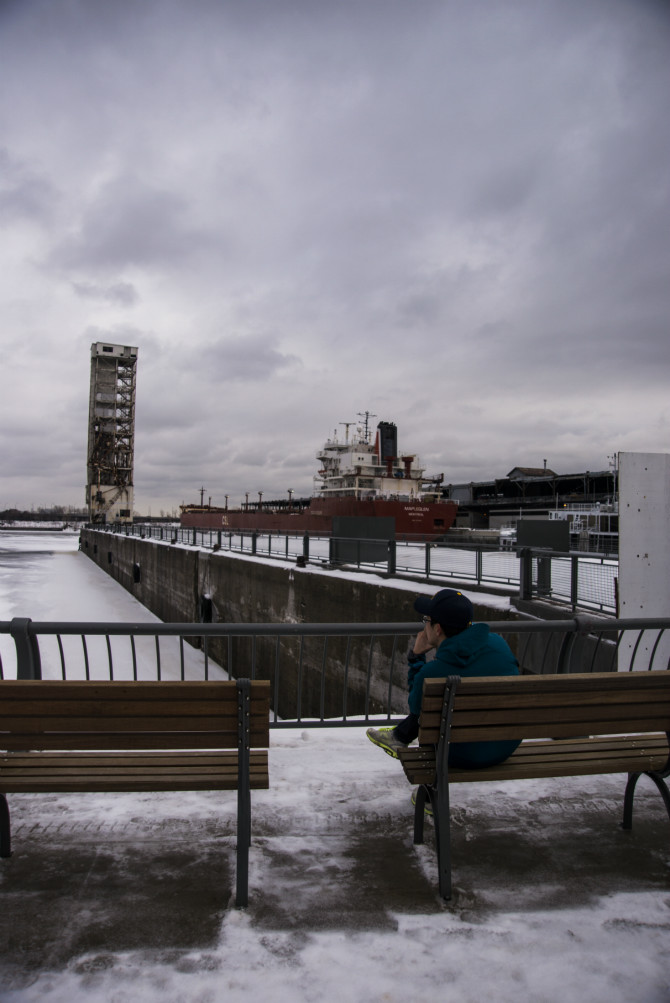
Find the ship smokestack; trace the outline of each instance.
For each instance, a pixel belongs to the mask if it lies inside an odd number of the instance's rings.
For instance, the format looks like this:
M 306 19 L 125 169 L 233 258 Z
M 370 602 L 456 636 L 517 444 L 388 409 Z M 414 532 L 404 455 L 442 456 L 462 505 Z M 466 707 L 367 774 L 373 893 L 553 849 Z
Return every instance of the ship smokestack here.
M 379 422 L 378 427 L 379 448 L 380 464 L 389 459 L 395 460 L 398 454 L 397 441 L 397 428 L 394 423 L 386 422 Z

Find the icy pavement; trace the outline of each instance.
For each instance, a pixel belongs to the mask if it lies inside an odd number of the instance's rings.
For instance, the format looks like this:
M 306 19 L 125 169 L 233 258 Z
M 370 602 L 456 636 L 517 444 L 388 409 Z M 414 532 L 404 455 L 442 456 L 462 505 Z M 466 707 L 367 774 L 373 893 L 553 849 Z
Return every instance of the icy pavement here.
M 0 862 L 1 936 L 0 997 L 4 1003 L 47 1001 L 202 1003 L 230 1001 L 376 1003 L 438 998 L 462 1003 L 578 1000 L 582 1003 L 666 1003 L 670 998 L 670 831 L 662 802 L 654 787 L 641 781 L 633 832 L 619 829 L 623 777 L 457 786 L 453 795 L 454 900 L 446 905 L 437 896 L 435 851 L 431 822 L 424 847 L 413 847 L 410 790 L 397 763 L 368 743 L 361 729 L 272 731 L 271 790 L 254 793 L 249 907 L 239 912 L 232 904 L 234 881 L 235 794 L 11 795 L 14 857 Z

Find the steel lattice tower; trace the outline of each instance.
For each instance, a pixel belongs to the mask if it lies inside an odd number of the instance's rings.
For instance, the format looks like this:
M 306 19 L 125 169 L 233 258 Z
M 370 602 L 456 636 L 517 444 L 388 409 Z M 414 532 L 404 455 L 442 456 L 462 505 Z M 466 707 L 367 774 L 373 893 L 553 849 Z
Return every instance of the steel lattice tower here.
M 90 522 L 131 522 L 133 517 L 133 484 L 135 389 L 138 348 L 104 343 L 94 343 L 91 347 L 91 377 L 90 384 L 86 497 Z

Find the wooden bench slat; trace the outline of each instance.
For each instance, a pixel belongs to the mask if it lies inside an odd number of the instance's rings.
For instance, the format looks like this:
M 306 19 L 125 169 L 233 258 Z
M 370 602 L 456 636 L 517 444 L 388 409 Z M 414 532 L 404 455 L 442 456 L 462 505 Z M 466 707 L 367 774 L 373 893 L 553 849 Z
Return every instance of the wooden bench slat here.
M 0 700 L 0 728 L 5 727 L 4 721 L 10 722 L 21 718 L 46 720 L 68 718 L 132 718 L 145 719 L 171 717 L 178 719 L 186 714 L 189 718 L 210 717 L 216 716 L 228 720 L 237 718 L 237 702 L 212 699 L 204 700 L 174 700 L 157 702 L 145 700 L 101 701 L 85 700 L 74 701 L 52 700 Z M 250 710 L 252 716 L 262 715 L 264 701 L 253 701 Z
M 600 721 L 597 728 L 593 727 L 594 721 L 587 719 L 581 719 L 573 722 L 559 721 L 541 721 L 535 724 L 523 724 L 518 723 L 481 728 L 476 726 L 462 728 L 455 724 L 451 736 L 453 742 L 478 742 L 529 739 L 577 737 L 586 733 L 605 734 L 618 734 L 632 732 L 664 730 L 665 722 L 654 719 L 631 718 L 626 721 L 616 720 Z M 437 729 L 427 730 L 421 729 L 419 737 L 421 743 L 435 743 L 439 736 Z
M 147 762 L 146 757 L 127 757 L 122 762 L 118 756 L 110 757 L 111 763 L 100 757 L 86 757 L 86 762 L 64 763 L 61 756 L 56 764 L 50 755 L 25 757 L 8 766 L 6 756 L 0 763 L 0 789 L 5 793 L 71 792 L 80 791 L 102 792 L 107 791 L 164 790 L 235 789 L 238 783 L 238 760 L 236 752 L 220 754 L 216 763 L 209 756 L 200 764 L 195 756 L 190 758 L 187 765 L 175 764 L 173 756 L 155 757 Z M 252 789 L 265 789 L 269 786 L 267 750 L 253 750 L 250 756 L 250 785 Z
M 214 780 L 210 777 L 181 779 L 178 775 L 171 783 L 161 783 L 160 778 L 150 775 L 143 777 L 132 777 L 125 781 L 111 779 L 107 781 L 101 778 L 76 780 L 64 780 L 57 785 L 41 784 L 36 783 L 16 789 L 10 788 L 4 793 L 109 793 L 158 792 L 162 793 L 219 790 L 236 790 L 238 786 L 237 774 L 227 779 Z M 250 774 L 249 790 L 268 789 L 267 776 L 257 783 Z
M 466 705 L 457 696 L 454 702 L 454 711 L 465 724 L 500 719 L 523 722 L 540 718 L 550 721 L 559 720 L 591 720 L 595 722 L 624 718 L 629 715 L 645 718 L 655 717 L 670 724 L 670 699 L 652 699 L 646 702 L 624 702 L 614 704 L 603 702 L 597 706 L 582 706 L 578 704 L 547 705 L 539 703 L 535 706 L 504 703 L 473 708 Z M 440 712 L 427 710 L 422 713 L 424 726 L 439 726 Z
M 194 731 L 203 730 L 229 735 L 237 735 L 237 715 L 224 717 L 211 713 L 194 719 L 186 709 L 182 714 L 141 717 L 137 716 L 86 715 L 24 717 L 20 716 L 11 723 L 11 731 L 0 718 L 0 744 L 3 734 L 20 732 L 24 734 L 54 733 L 75 734 L 80 731 L 91 731 L 98 730 L 117 733 L 139 731 L 143 732 L 162 731 L 169 734 L 184 731 Z
M 127 768 L 152 769 L 210 770 L 214 771 L 223 766 L 234 765 L 237 769 L 238 753 L 229 751 L 184 755 L 172 752 L 147 754 L 130 752 L 124 754 L 112 753 L 73 753 L 66 755 L 55 753 L 19 753 L 0 756 L 0 788 L 7 773 L 15 776 L 39 769 L 66 772 L 103 770 L 113 771 Z M 250 750 L 250 762 L 267 761 L 267 750 Z
M 218 699 L 237 700 L 237 685 L 235 681 L 223 680 L 195 680 L 128 681 L 100 680 L 8 680 L 2 680 L 3 699 L 12 699 L 15 695 L 22 699 L 28 693 L 36 699 L 58 700 L 77 699 L 135 700 L 144 699 L 152 701 L 173 700 L 204 699 L 206 694 Z M 266 689 L 270 695 L 270 683 L 266 680 L 253 680 L 253 686 L 257 695 Z
M 191 732 L 168 733 L 164 732 L 129 734 L 125 732 L 122 736 L 112 733 L 95 732 L 64 735 L 53 734 L 49 735 L 11 736 L 5 739 L 0 736 L 0 748 L 7 750 L 27 751 L 31 749 L 48 750 L 61 750 L 65 748 L 83 750 L 103 750 L 124 748 L 130 750 L 141 749 L 148 750 L 169 747 L 175 749 L 213 749 L 235 745 L 229 734 L 213 732 L 204 734 Z M 250 745 L 259 747 L 266 743 L 263 733 L 252 732 L 250 736 Z
M 670 678 L 670 670 L 599 673 L 575 673 L 540 675 L 472 677 L 460 679 L 459 693 L 467 693 L 469 689 L 483 694 L 496 695 L 510 691 L 520 693 L 526 691 L 537 694 L 555 692 L 587 693 L 591 691 L 599 692 L 606 688 L 629 689 L 634 692 L 667 686 Z M 439 696 L 444 690 L 445 677 L 435 677 L 424 680 L 424 697 Z
M 237 759 L 237 752 L 230 750 L 198 750 L 97 752 L 77 751 L 63 752 L 53 751 L 36 753 L 23 750 L 0 755 L 0 776 L 3 767 L 14 769 L 18 766 L 38 762 L 43 759 L 56 767 L 73 763 L 84 768 L 101 760 L 111 765 L 125 763 L 131 755 L 134 762 L 150 764 L 187 764 L 192 760 L 205 764 L 210 763 L 215 764 L 223 757 Z M 259 750 L 252 749 L 249 755 L 254 756 Z
M 131 783 L 142 780 L 150 781 L 152 777 L 164 789 L 169 790 L 172 783 L 210 783 L 213 789 L 224 779 L 227 786 L 238 783 L 237 763 L 215 768 L 186 770 L 171 768 L 163 770 L 159 768 L 144 769 L 128 767 L 116 770 L 81 771 L 53 770 L 42 772 L 38 770 L 31 770 L 25 775 L 12 773 L 3 779 L 3 793 L 12 792 L 44 790 L 54 791 L 77 788 L 84 789 L 90 784 L 105 786 L 108 782 Z M 264 778 L 267 784 L 268 771 L 264 763 L 252 763 L 250 769 L 250 778 Z
M 623 749 L 635 754 L 656 756 L 661 762 L 668 754 L 669 750 L 666 735 L 635 735 L 610 738 L 588 738 L 552 741 L 529 741 L 522 743 L 513 755 L 520 762 L 530 762 L 541 757 L 546 760 L 553 757 L 559 759 L 569 750 L 574 754 L 578 754 L 585 757 L 591 755 L 606 757 L 610 755 L 619 755 Z
M 459 688 L 459 698 L 467 705 L 477 706 L 491 704 L 491 697 L 495 696 L 497 703 L 504 704 L 508 701 L 523 706 L 564 705 L 577 704 L 584 706 L 598 707 L 603 703 L 647 702 L 651 699 L 657 698 L 668 701 L 667 682 L 653 678 L 646 687 L 635 687 L 630 684 L 635 681 L 627 678 L 623 685 L 617 683 L 618 673 L 610 673 L 606 680 L 602 680 L 599 686 L 593 684 L 588 687 L 580 685 L 572 689 L 567 686 L 543 688 L 535 686 L 531 681 L 532 677 L 522 677 L 517 690 L 508 687 L 505 691 L 488 694 L 485 690 L 474 692 L 471 688 L 463 686 Z
M 636 693 L 625 690 L 590 692 L 582 699 L 576 694 L 571 696 L 568 692 L 531 693 L 474 694 L 459 692 L 456 698 L 459 708 L 465 712 L 477 713 L 490 708 L 495 695 L 495 709 L 515 711 L 530 710 L 542 708 L 555 709 L 578 707 L 597 713 L 600 709 L 607 708 L 643 706 L 655 700 L 665 708 L 666 712 L 670 712 L 670 698 L 666 687 Z M 442 701 L 438 696 L 423 699 L 422 713 L 439 715 L 441 711 Z

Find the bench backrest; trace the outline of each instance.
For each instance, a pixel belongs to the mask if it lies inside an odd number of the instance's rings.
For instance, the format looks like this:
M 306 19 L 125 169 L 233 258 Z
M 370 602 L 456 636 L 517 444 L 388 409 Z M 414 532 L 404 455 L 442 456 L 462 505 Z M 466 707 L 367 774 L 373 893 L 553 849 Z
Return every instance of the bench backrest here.
M 670 731 L 670 671 L 661 671 L 462 678 L 456 690 L 452 713 L 450 742 L 491 741 L 536 738 L 567 738 L 588 734 L 597 735 Z M 419 738 L 420 744 L 433 744 L 438 742 L 446 680 L 435 678 L 425 680 L 424 685 Z
M 11 751 L 27 750 L 192 749 L 229 749 L 238 747 L 238 687 L 235 681 L 196 681 L 106 682 L 50 680 L 23 681 L 5 680 L 0 683 L 0 749 Z M 269 747 L 269 716 L 270 684 L 265 680 L 250 683 L 250 748 Z

